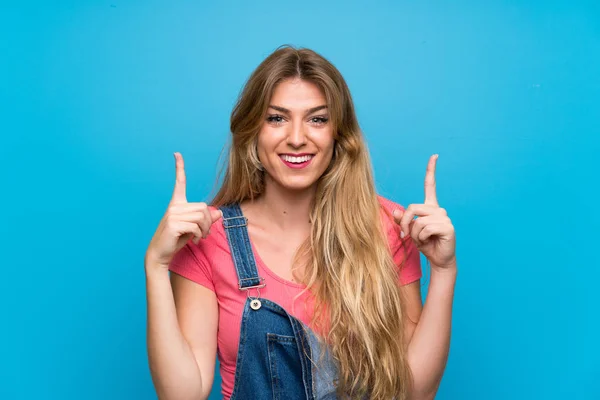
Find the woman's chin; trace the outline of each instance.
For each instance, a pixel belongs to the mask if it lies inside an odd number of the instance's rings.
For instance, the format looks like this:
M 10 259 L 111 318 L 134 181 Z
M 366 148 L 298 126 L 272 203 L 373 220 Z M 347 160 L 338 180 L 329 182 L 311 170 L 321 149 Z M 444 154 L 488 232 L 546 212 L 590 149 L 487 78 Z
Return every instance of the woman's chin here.
M 316 184 L 316 180 L 312 179 L 289 179 L 280 181 L 280 185 L 282 189 L 292 191 L 304 191 L 312 189 Z

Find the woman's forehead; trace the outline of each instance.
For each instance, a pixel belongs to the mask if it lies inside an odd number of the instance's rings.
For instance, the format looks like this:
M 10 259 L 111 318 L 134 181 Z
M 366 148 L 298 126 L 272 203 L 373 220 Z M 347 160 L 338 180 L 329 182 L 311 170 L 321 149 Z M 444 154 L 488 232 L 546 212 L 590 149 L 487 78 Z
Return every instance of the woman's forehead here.
M 292 113 L 303 113 L 313 108 L 327 104 L 326 97 L 320 88 L 315 84 L 309 81 L 298 79 L 289 79 L 283 81 L 276 86 L 269 104 L 281 108 L 288 110 Z

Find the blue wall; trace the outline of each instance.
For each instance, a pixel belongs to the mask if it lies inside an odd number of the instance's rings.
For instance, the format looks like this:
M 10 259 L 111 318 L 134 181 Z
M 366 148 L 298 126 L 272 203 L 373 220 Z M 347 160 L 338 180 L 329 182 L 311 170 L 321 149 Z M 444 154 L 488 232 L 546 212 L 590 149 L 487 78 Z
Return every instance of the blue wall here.
M 173 151 L 181 151 L 185 157 L 190 201 L 203 201 L 213 188 L 219 155 L 228 138 L 228 116 L 244 80 L 265 56 L 284 42 L 313 48 L 329 58 L 347 78 L 371 150 L 380 192 L 403 204 L 423 201 L 422 187 L 427 156 L 438 151 L 438 197 L 456 224 L 460 260 L 451 354 L 438 399 L 598 399 L 600 389 L 594 382 L 600 374 L 599 302 L 594 290 L 600 277 L 597 156 L 600 149 L 600 7 L 592 2 L 560 1 L 493 1 L 340 3 L 242 1 L 219 5 L 187 1 L 111 1 L 3 2 L 0 9 L 0 169 L 2 176 L 0 313 L 0 399 L 155 399 L 146 359 L 144 252 L 170 198 L 174 181 Z

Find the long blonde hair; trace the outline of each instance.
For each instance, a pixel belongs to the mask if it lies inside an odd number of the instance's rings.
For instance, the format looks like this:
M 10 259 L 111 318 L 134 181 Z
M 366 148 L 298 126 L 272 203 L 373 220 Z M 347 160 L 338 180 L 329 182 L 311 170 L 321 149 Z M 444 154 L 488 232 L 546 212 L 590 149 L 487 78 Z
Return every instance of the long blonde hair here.
M 404 309 L 399 280 L 399 269 L 393 262 L 381 217 L 381 207 L 377 197 L 369 154 L 357 120 L 350 92 L 340 72 L 326 59 L 310 49 L 282 46 L 266 58 L 251 75 L 241 93 L 231 115 L 232 140 L 226 169 L 221 186 L 211 203 L 216 206 L 241 202 L 258 196 L 264 191 L 264 172 L 260 167 L 256 150 L 256 140 L 264 120 L 274 88 L 284 79 L 299 78 L 316 84 L 325 94 L 334 132 L 335 148 L 331 164 L 318 182 L 310 217 L 312 222 L 310 235 L 296 255 L 296 261 L 305 260 L 305 283 L 314 298 L 314 311 L 310 325 L 321 334 L 320 340 L 327 345 L 339 369 L 338 396 L 342 398 L 361 398 L 366 395 L 379 399 L 406 399 L 412 385 L 412 376 L 407 361 L 403 321 Z

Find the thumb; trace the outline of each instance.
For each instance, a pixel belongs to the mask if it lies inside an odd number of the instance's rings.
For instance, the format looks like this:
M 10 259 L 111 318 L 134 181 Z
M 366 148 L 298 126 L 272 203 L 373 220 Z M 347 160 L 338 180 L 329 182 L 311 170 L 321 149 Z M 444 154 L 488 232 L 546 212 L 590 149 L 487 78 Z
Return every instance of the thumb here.
M 221 219 L 223 215 L 221 210 L 215 208 L 211 208 L 210 210 L 210 214 L 212 222 L 213 223 L 214 223 L 220 219 Z
M 403 215 L 404 215 L 404 212 L 398 209 L 395 209 L 393 212 L 393 216 L 396 223 L 399 225 L 401 224 L 401 220 Z M 406 234 L 402 228 L 401 226 L 400 229 L 400 237 L 403 238 L 407 235 Z
M 395 209 L 393 212 L 393 217 L 395 218 L 396 222 L 400 222 L 400 220 L 402 217 L 404 213 L 400 210 L 399 209 Z

